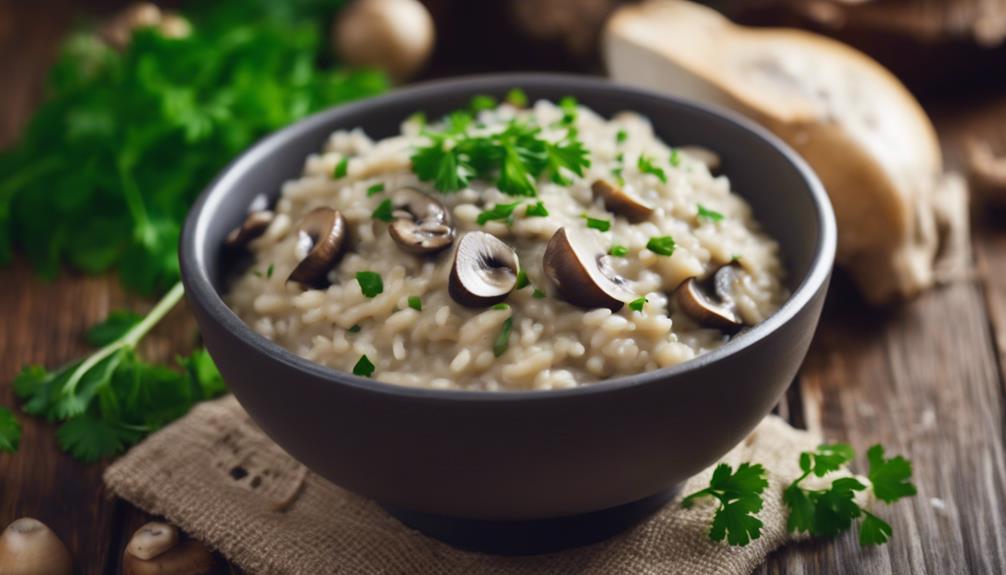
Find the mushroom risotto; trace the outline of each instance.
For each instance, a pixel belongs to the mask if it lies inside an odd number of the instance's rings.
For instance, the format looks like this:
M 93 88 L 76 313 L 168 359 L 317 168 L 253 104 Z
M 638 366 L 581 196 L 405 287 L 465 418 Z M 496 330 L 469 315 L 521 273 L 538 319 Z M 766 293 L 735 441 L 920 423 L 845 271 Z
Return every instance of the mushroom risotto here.
M 404 121 L 400 134 L 374 142 L 361 130 L 334 132 L 322 153 L 307 158 L 302 178 L 285 183 L 274 209 L 256 201 L 245 223 L 227 238 L 229 248 L 250 250 L 254 263 L 232 283 L 228 303 L 255 331 L 302 356 L 327 366 L 392 383 L 420 387 L 495 390 L 558 389 L 674 365 L 721 346 L 739 331 L 766 318 L 787 298 L 777 243 L 760 231 L 745 200 L 731 193 L 729 180 L 716 172 L 719 157 L 701 148 L 670 148 L 656 138 L 647 119 L 627 111 L 607 120 L 567 98 L 557 104 L 542 100 L 527 108 L 523 94 L 514 90 L 502 105 L 485 96 L 431 126 L 419 115 Z

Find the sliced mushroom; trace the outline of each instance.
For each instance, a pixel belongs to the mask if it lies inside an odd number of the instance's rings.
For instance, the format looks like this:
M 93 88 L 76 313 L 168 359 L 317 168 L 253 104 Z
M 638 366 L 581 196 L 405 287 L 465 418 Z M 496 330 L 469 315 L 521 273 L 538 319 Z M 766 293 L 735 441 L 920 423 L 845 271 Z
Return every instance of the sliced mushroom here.
M 16 520 L 9 524 L 0 536 L 0 573 L 7 575 L 71 575 L 73 568 L 71 555 L 65 545 L 46 525 L 35 519 L 24 517 Z
M 488 233 L 480 231 L 471 231 L 460 238 L 456 251 L 449 281 L 449 294 L 459 304 L 470 307 L 483 307 L 493 305 L 504 300 L 516 285 L 519 263 L 517 255 L 513 249 L 503 241 Z
M 575 305 L 590 309 L 603 307 L 615 311 L 637 296 L 628 289 L 625 279 L 618 275 L 611 266 L 605 249 L 590 234 L 571 229 L 559 228 L 548 242 L 543 260 L 544 273 L 556 287 L 563 299 Z
M 389 233 L 395 242 L 405 251 L 416 254 L 430 254 L 438 252 L 450 246 L 454 239 L 455 232 L 448 209 L 436 198 L 411 187 L 405 187 L 396 191 L 392 197 L 394 221 L 389 225 Z
M 233 249 L 243 248 L 253 240 L 263 235 L 273 220 L 275 215 L 271 210 L 251 211 L 242 224 L 230 232 L 225 239 L 224 243 L 226 247 Z
M 633 221 L 643 220 L 650 216 L 654 210 L 653 206 L 638 196 L 603 179 L 598 179 L 592 185 L 592 191 L 603 199 L 606 208 L 611 211 L 623 215 Z
M 712 277 L 711 286 L 703 285 L 697 277 L 689 277 L 676 289 L 675 298 L 680 308 L 683 312 L 702 326 L 717 329 L 729 334 L 737 333 L 745 324 L 736 311 L 736 306 L 732 293 L 732 287 L 741 269 L 738 263 L 734 262 L 721 267 Z
M 319 207 L 307 214 L 298 226 L 297 252 L 301 260 L 288 277 L 287 281 L 294 281 L 310 288 L 322 288 L 326 286 L 328 273 L 340 260 L 346 244 L 347 224 L 341 212 L 325 207 Z
M 189 539 L 176 544 L 150 559 L 145 560 L 133 554 L 130 550 L 132 546 L 132 541 L 123 554 L 122 569 L 122 575 L 214 575 L 222 571 L 221 562 L 216 559 L 205 545 L 195 540 Z M 134 535 L 134 539 L 139 535 L 139 531 Z
M 178 541 L 178 529 L 172 525 L 160 522 L 151 522 L 144 525 L 134 533 L 127 547 L 128 553 L 142 560 L 149 560 L 162 554 L 175 546 Z

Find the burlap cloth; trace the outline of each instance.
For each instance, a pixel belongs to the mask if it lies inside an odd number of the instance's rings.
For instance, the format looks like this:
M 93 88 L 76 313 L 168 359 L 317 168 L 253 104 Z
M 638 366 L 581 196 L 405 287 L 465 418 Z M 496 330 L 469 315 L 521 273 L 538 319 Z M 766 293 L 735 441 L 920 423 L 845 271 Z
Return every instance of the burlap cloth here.
M 263 435 L 232 396 L 197 406 L 188 416 L 153 435 L 108 468 L 103 479 L 112 492 L 151 513 L 161 515 L 214 548 L 250 574 L 371 574 L 425 573 L 450 575 L 567 573 L 590 574 L 748 574 L 761 564 L 768 553 L 789 540 L 781 497 L 784 486 L 799 474 L 798 452 L 816 447 L 820 439 L 807 432 L 795 430 L 774 415 L 766 418 L 746 440 L 723 458 L 732 465 L 744 460 L 762 463 L 770 473 L 760 518 L 764 524 L 761 538 L 741 549 L 709 541 L 707 534 L 714 505 L 711 501 L 685 511 L 676 500 L 640 525 L 609 540 L 578 549 L 531 557 L 503 557 L 460 551 L 404 527 L 374 503 L 350 493 L 309 472 Z M 681 492 L 687 494 L 707 485 L 712 467 L 689 480 Z

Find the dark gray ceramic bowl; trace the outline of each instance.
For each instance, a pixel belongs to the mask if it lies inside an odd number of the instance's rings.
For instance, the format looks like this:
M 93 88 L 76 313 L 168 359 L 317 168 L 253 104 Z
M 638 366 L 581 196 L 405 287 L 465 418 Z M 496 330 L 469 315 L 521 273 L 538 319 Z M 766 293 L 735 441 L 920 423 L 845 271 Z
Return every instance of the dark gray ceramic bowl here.
M 460 518 L 518 520 L 561 517 L 607 509 L 660 494 L 710 464 L 739 442 L 771 409 L 796 374 L 813 335 L 829 280 L 837 236 L 830 203 L 816 177 L 790 149 L 759 127 L 729 113 L 652 92 L 616 85 L 600 79 L 553 75 L 499 75 L 431 82 L 317 114 L 266 138 L 230 165 L 202 195 L 188 216 L 181 242 L 182 277 L 207 347 L 236 396 L 265 432 L 297 459 L 330 481 L 395 509 Z M 497 393 L 410 389 L 335 371 L 301 358 L 252 332 L 221 299 L 225 263 L 221 249 L 223 237 L 243 219 L 247 206 L 258 193 L 276 197 L 283 182 L 299 176 L 307 154 L 318 151 L 332 130 L 360 127 L 376 139 L 396 133 L 402 120 L 420 109 L 432 118 L 466 105 L 475 94 L 503 95 L 511 87 L 522 87 L 531 99 L 571 96 L 605 116 L 629 109 L 650 117 L 658 134 L 669 143 L 703 145 L 719 153 L 736 192 L 747 198 L 765 229 L 781 243 L 792 295 L 775 315 L 713 352 L 674 367 L 562 391 Z

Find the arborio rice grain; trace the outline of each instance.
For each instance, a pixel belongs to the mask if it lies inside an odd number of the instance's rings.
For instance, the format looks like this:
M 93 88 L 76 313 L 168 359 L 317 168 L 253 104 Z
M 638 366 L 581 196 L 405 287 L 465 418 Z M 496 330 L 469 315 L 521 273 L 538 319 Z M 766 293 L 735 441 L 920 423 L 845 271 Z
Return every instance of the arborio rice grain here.
M 646 118 L 625 112 L 608 121 L 580 106 L 575 125 L 590 154 L 591 167 L 567 187 L 539 179 L 537 198 L 527 198 L 527 206 L 541 200 L 550 214 L 546 217 L 522 217 L 524 206 L 517 207 L 513 224 L 493 221 L 481 226 L 475 221 L 483 209 L 521 199 L 502 193 L 489 182 L 473 180 L 469 188 L 445 195 L 418 180 L 409 167 L 411 151 L 427 142 L 414 122 L 403 123 L 402 134 L 375 142 L 360 130 L 334 132 L 322 153 L 307 158 L 302 178 L 285 183 L 269 230 L 249 246 L 255 263 L 233 283 L 228 303 L 255 331 L 302 356 L 335 369 L 350 372 L 363 354 L 375 365 L 374 379 L 409 386 L 495 390 L 568 388 L 608 378 L 675 365 L 722 345 L 728 338 L 718 330 L 702 328 L 678 310 L 670 296 L 683 280 L 693 276 L 705 277 L 733 259 L 745 270 L 733 287 L 739 315 L 751 326 L 773 313 L 787 296 L 776 242 L 761 232 L 746 202 L 732 193 L 726 176 L 713 176 L 700 160 L 682 152 L 675 153 L 655 137 Z M 432 257 L 413 256 L 401 250 L 371 213 L 394 189 L 412 185 L 440 198 L 450 208 L 458 234 L 477 229 L 492 233 L 515 249 L 532 285 L 509 293 L 506 309 L 463 307 L 450 298 L 447 288 L 454 246 Z M 641 310 L 582 309 L 562 301 L 541 270 L 547 240 L 561 227 L 586 229 L 583 214 L 611 220 L 610 231 L 587 230 L 605 246 L 624 245 L 629 253 L 610 262 L 637 295 L 648 298 Z M 295 228 L 304 214 L 321 205 L 340 210 L 348 222 L 350 249 L 329 275 L 330 288 L 310 291 L 286 279 L 298 262 Z M 609 212 L 590 189 L 597 178 L 612 179 L 612 169 L 621 167 L 624 186 L 657 207 L 652 216 L 637 224 Z M 478 119 L 491 128 L 517 115 L 528 116 L 545 128 L 545 137 L 560 138 L 553 127 L 563 114 L 554 104 L 542 100 L 523 112 L 506 105 L 480 113 Z M 384 292 L 366 298 L 354 276 L 359 271 L 379 272 Z M 650 237 L 672 235 L 677 245 L 670 257 L 646 249 Z M 652 159 L 666 174 L 666 183 L 636 167 L 640 153 Z M 492 348 L 509 318 L 512 327 L 507 349 L 497 358 Z M 696 216 L 699 204 L 724 216 L 719 222 Z M 333 170 L 346 158 L 346 177 L 333 179 Z M 368 196 L 367 190 L 380 182 L 387 191 Z M 409 297 L 421 300 L 421 311 L 409 306 Z

